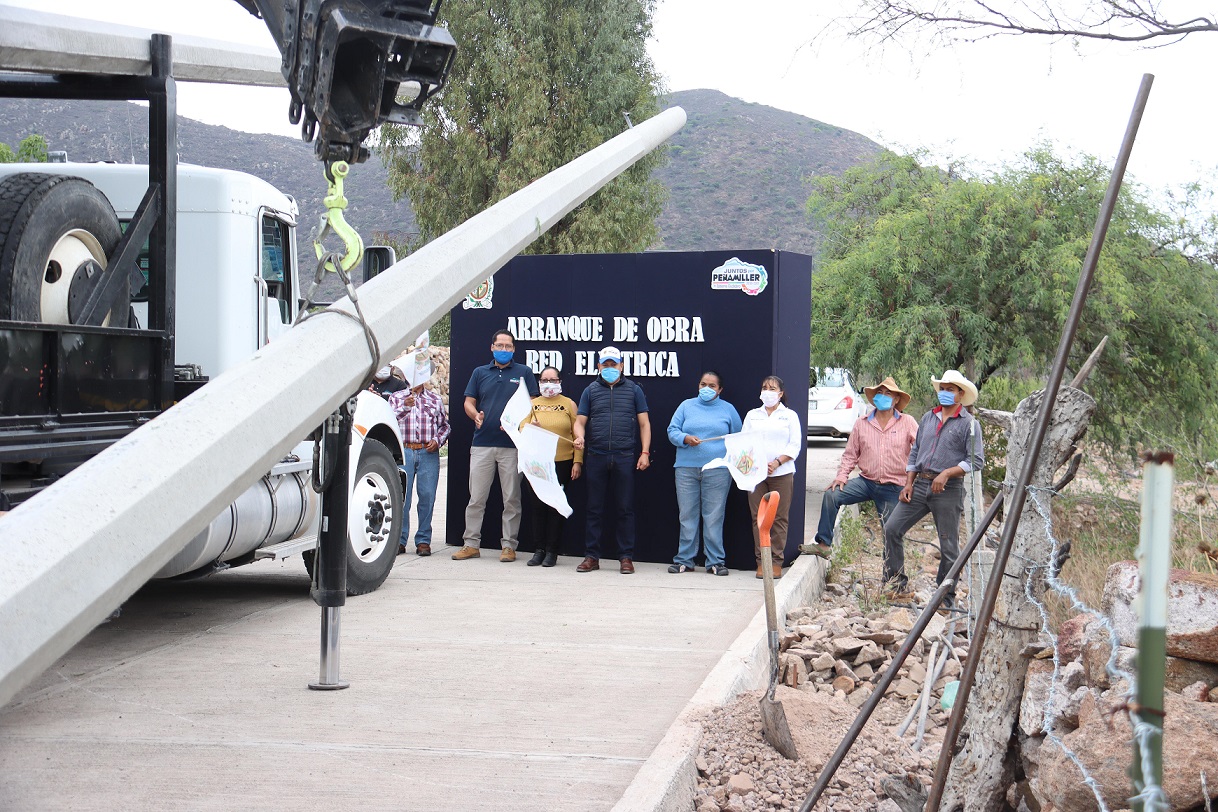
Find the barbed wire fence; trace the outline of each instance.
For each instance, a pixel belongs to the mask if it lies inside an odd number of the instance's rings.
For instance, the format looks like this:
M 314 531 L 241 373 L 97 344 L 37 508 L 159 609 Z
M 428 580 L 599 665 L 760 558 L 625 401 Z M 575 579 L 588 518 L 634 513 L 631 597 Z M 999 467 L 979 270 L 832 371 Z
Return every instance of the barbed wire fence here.
M 1059 557 L 1062 547 L 1053 529 L 1052 511 L 1048 499 L 1058 494 L 1051 488 L 1040 486 L 1028 486 L 1028 493 L 1032 504 L 1043 523 L 1045 536 L 1051 543 L 1045 564 L 1030 564 L 1025 568 L 1023 577 L 1025 596 L 1037 609 L 1041 618 L 1041 633 L 1051 646 L 1053 665 L 1048 694 L 1043 710 L 1042 727 L 1048 740 L 1057 746 L 1076 765 L 1086 785 L 1091 789 L 1101 812 L 1109 812 L 1098 783 L 1077 755 L 1056 733 L 1056 706 L 1058 680 L 1061 669 L 1060 650 L 1046 603 L 1035 595 L 1036 573 L 1043 572 L 1044 586 L 1068 601 L 1077 611 L 1091 615 L 1100 623 L 1109 638 L 1110 653 L 1104 669 L 1114 681 L 1124 680 L 1127 687 L 1125 706 L 1128 710 L 1145 783 L 1141 791 L 1128 800 L 1140 802 L 1145 810 L 1168 810 L 1169 804 L 1163 788 L 1154 782 L 1150 743 L 1157 730 L 1142 720 L 1137 710 L 1137 675 L 1119 667 L 1118 659 L 1120 643 L 1116 628 L 1103 612 L 1089 606 L 1074 588 L 1060 579 Z M 1209 810 L 1208 791 L 1203 790 Z

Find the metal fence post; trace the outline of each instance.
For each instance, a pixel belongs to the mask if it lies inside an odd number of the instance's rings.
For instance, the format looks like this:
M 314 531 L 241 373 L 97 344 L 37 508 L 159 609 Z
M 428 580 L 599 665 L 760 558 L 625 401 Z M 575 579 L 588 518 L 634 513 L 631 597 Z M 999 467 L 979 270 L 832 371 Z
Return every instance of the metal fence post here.
M 1172 547 L 1172 495 L 1174 455 L 1169 452 L 1151 452 L 1144 457 L 1141 532 L 1137 556 L 1140 564 L 1141 588 L 1139 598 L 1140 618 L 1137 661 L 1137 705 L 1132 711 L 1134 757 L 1130 771 L 1136 793 L 1132 807 L 1135 812 L 1158 812 L 1169 808 L 1162 790 L 1162 748 L 1168 582 Z

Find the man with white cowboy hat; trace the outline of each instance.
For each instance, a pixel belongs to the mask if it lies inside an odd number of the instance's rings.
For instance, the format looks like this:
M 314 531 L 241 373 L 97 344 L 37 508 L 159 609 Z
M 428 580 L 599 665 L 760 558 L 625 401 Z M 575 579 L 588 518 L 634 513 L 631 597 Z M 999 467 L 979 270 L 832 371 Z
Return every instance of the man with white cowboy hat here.
M 878 385 L 864 388 L 864 396 L 875 408 L 871 413 L 856 420 L 845 449 L 835 479 L 823 496 L 820 517 L 814 543 L 803 550 L 827 559 L 830 555 L 834 524 L 841 506 L 873 501 L 880 515 L 882 523 L 886 523 L 898 502 L 898 497 L 906 481 L 906 466 L 919 426 L 913 416 L 903 413 L 912 396 L 900 389 L 890 375 Z M 857 464 L 862 476 L 847 479 Z
M 908 589 L 904 566 L 904 536 L 909 529 L 929 512 L 934 520 L 940 544 L 940 559 L 936 582 L 940 584 L 957 559 L 959 551 L 959 528 L 963 510 L 963 476 L 968 472 L 981 469 L 985 461 L 980 428 L 965 407 L 973 405 L 978 395 L 977 387 L 957 370 L 947 370 L 940 379 L 931 379 L 940 404 L 924 415 L 919 424 L 915 441 L 908 458 L 905 485 L 899 496 L 899 503 L 885 524 L 884 578 L 894 592 L 903 593 Z M 945 596 L 943 608 L 954 608 L 954 592 Z

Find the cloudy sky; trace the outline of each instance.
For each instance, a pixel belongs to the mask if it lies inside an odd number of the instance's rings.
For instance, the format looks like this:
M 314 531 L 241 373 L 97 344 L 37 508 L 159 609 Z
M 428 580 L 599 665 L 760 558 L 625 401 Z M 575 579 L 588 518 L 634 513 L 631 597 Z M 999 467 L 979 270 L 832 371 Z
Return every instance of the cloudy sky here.
M 922 43 L 880 51 L 844 37 L 823 9 L 851 8 L 850 0 L 658 0 L 651 53 L 670 90 L 708 88 L 854 130 L 898 150 L 927 149 L 937 160 L 964 159 L 983 169 L 1010 160 L 1042 138 L 1111 162 L 1119 145 L 1142 73 L 1155 73 L 1156 81 L 1129 168 L 1134 177 L 1156 189 L 1204 177 L 1218 166 L 1218 148 L 1212 135 L 1218 128 L 1207 80 L 1218 72 L 1218 35 L 1212 34 L 1157 49 L 1019 37 L 993 38 L 979 44 L 929 49 Z M 138 26 L 273 47 L 265 26 L 230 0 L 183 4 L 151 0 L 6 0 L 10 4 Z M 181 84 L 180 113 L 193 118 L 238 129 L 296 135 L 286 119 L 287 91 L 203 87 Z

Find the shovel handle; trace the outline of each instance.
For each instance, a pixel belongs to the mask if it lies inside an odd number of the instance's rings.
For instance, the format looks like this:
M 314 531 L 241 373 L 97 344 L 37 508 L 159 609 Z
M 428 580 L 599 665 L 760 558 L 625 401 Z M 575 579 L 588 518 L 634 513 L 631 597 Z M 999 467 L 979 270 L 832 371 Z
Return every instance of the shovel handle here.
M 779 493 L 775 491 L 770 491 L 763 496 L 757 512 L 757 522 L 761 547 L 770 548 L 770 530 L 776 515 L 780 499 Z
M 779 502 L 779 493 L 771 491 L 764 495 L 758 509 L 757 520 L 760 540 L 765 607 L 766 611 L 768 639 L 771 655 L 772 673 L 770 691 L 771 697 L 778 672 L 779 637 L 777 623 L 776 603 L 774 592 L 772 555 L 770 539 L 770 529 L 774 520 Z

